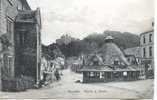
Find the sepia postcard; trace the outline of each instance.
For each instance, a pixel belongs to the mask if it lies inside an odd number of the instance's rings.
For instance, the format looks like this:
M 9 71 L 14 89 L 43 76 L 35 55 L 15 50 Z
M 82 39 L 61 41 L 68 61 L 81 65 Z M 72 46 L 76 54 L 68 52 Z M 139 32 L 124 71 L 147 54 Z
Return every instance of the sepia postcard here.
M 155 53 L 154 51 L 155 29 L 155 0 L 0 0 L 0 99 L 68 99 L 66 100 L 75 99 L 83 99 L 85 100 L 90 99 L 94 100 L 96 99 L 127 100 L 125 99 L 134 100 L 153 100 L 154 95 L 155 63 L 154 57 Z

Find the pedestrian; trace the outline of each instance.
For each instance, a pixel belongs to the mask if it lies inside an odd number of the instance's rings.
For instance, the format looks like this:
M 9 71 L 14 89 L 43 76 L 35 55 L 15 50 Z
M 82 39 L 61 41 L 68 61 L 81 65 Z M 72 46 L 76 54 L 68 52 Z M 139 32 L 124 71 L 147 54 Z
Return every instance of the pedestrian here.
M 55 76 L 58 82 L 59 78 L 60 80 L 60 75 L 58 70 L 55 71 Z

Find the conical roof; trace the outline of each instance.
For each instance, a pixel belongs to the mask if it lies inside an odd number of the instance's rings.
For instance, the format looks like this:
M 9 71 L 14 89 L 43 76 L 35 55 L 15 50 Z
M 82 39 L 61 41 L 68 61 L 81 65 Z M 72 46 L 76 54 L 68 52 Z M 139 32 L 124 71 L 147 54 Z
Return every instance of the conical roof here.
M 104 64 L 110 65 L 114 64 L 114 61 L 119 61 L 121 64 L 126 65 L 130 65 L 126 58 L 125 57 L 123 53 L 120 49 L 115 43 L 109 42 L 110 43 L 106 43 L 102 46 L 101 50 L 100 48 L 98 52 L 101 53 L 103 58 Z

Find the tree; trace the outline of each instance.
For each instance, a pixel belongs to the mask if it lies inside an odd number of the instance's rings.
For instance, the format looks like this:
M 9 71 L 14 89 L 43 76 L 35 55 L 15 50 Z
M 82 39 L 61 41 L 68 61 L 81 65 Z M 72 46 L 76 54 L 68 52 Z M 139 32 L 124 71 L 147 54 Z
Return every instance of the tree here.
M 110 36 L 114 37 L 114 43 L 115 43 L 122 49 L 123 49 L 139 46 L 140 41 L 139 36 L 128 32 L 122 33 L 118 31 L 105 31 L 101 34 L 95 33 L 89 35 L 83 39 L 82 40 L 76 39 L 67 44 L 63 44 L 59 45 L 52 43 L 52 44 L 47 47 L 49 48 L 46 48 L 46 46 L 44 51 L 45 51 L 49 53 L 49 55 L 54 56 L 55 52 L 61 52 L 65 57 L 78 56 L 83 53 L 84 54 L 92 53 L 93 52 L 99 49 L 105 42 L 105 37 L 109 35 L 112 35 Z M 56 49 L 55 50 L 55 51 L 52 50 Z

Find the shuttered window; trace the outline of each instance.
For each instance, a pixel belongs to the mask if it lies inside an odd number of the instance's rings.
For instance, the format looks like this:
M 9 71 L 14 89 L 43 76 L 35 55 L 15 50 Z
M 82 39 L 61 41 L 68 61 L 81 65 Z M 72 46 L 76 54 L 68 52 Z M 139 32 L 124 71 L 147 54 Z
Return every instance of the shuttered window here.
M 146 57 L 146 50 L 147 49 L 143 48 L 143 57 Z
M 146 43 L 145 34 L 143 37 L 143 43 L 145 44 Z
M 152 57 L 152 47 L 150 45 L 149 50 L 149 56 Z
M 94 77 L 94 72 L 90 72 L 90 77 Z
M 152 34 L 149 34 L 149 42 L 152 42 Z

